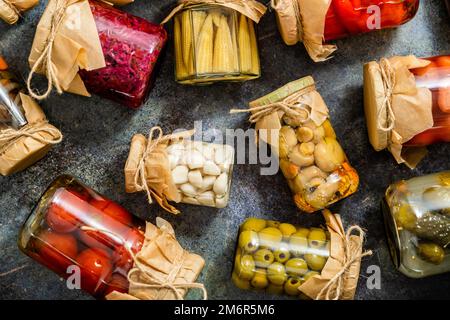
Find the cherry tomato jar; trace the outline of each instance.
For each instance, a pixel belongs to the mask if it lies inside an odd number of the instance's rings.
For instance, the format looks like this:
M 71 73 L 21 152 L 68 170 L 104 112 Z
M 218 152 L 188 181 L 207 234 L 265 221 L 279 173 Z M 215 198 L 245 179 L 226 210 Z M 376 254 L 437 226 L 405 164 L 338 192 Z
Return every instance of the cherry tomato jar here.
M 384 216 L 388 242 L 395 266 L 405 275 L 412 278 L 420 278 L 450 271 L 450 251 L 448 247 L 450 240 L 450 171 L 442 172 L 395 183 L 389 186 L 382 201 L 382 209 Z
M 326 16 L 324 36 L 325 41 L 334 40 L 357 34 L 364 33 L 379 29 L 383 29 L 396 27 L 409 21 L 414 17 L 418 10 L 419 6 L 419 0 L 391 0 L 387 1 L 383 0 L 332 0 Z
M 133 216 L 124 208 L 82 184 L 70 176 L 64 175 L 57 178 L 44 193 L 36 206 L 24 224 L 20 232 L 18 242 L 19 247 L 24 253 L 66 279 L 79 273 L 79 287 L 96 298 L 102 299 L 112 291 L 127 293 L 129 287 L 127 275 L 133 264 L 132 252 L 135 254 L 141 250 L 144 240 L 145 222 Z
M 440 142 L 450 142 L 450 56 L 439 56 L 425 59 L 431 62 L 428 66 L 411 70 L 415 77 L 417 87 L 424 87 L 429 89 L 432 93 L 433 104 L 432 108 L 434 124 L 433 128 L 425 131 L 417 135 L 403 145 L 410 146 L 424 146 Z
M 96 25 L 106 64 L 104 68 L 89 71 L 81 70 L 80 75 L 88 91 L 113 100 L 131 108 L 137 108 L 145 102 L 154 80 L 155 66 L 167 40 L 167 34 L 163 27 L 115 8 L 107 4 L 91 0 L 89 2 Z

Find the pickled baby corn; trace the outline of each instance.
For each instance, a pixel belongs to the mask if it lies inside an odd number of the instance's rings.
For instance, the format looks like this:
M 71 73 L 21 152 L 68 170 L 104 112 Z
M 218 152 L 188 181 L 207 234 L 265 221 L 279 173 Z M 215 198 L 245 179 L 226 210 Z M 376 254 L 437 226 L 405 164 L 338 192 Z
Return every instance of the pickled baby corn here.
M 234 50 L 233 43 L 227 17 L 221 15 L 215 38 L 214 45 L 213 72 L 217 73 L 221 72 L 225 73 L 237 71 L 236 63 L 238 62 L 234 58 Z
M 182 51 L 183 61 L 186 66 L 189 64 L 189 59 L 191 55 L 191 48 L 193 41 L 193 33 L 191 21 L 191 12 L 187 10 L 188 11 L 183 11 L 181 14 L 181 18 L 182 40 Z
M 259 74 L 260 69 L 260 65 L 259 58 L 257 41 L 256 34 L 253 21 L 247 18 L 250 37 L 251 53 L 251 58 L 252 64 L 251 73 L 255 74 Z
M 213 66 L 213 44 L 214 34 L 213 19 L 212 15 L 208 15 L 205 20 L 201 29 L 198 39 L 196 49 L 196 69 L 197 73 L 201 74 L 208 73 L 212 72 Z
M 175 53 L 176 69 L 176 73 L 178 78 L 185 78 L 187 75 L 187 71 L 184 62 L 182 50 L 182 42 L 181 23 L 179 17 L 174 18 L 174 39 Z
M 244 15 L 240 15 L 239 27 L 238 36 L 239 54 L 241 66 L 241 71 L 247 73 L 251 72 L 252 66 L 252 58 L 251 49 L 252 51 L 251 43 L 250 34 L 248 26 L 247 19 Z

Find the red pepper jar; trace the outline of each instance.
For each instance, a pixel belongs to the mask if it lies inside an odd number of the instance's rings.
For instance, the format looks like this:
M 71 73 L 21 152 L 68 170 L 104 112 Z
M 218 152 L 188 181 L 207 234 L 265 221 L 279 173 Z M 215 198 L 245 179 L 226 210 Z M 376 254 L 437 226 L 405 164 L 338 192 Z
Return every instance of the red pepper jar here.
M 414 17 L 418 10 L 419 4 L 419 0 L 395 0 L 391 1 L 373 0 L 332 0 L 326 17 L 324 37 L 325 41 L 334 40 L 356 34 L 369 32 L 378 29 L 382 29 L 396 27 L 409 21 Z
M 426 59 L 432 62 L 427 67 L 414 69 L 411 70 L 415 76 L 417 87 L 425 87 L 431 90 L 433 99 L 433 111 L 434 127 L 419 134 L 404 144 L 406 146 L 424 146 L 439 142 L 450 142 L 450 56 L 440 56 Z
M 134 16 L 103 3 L 92 0 L 89 3 L 97 28 L 107 67 L 91 71 L 80 70 L 80 75 L 88 91 L 114 100 L 131 108 L 137 108 L 145 102 L 153 81 L 155 70 L 155 65 L 162 50 L 167 40 L 167 33 L 160 25 L 151 23 L 141 18 Z
M 66 279 L 73 276 L 78 271 L 81 288 L 95 297 L 101 299 L 114 290 L 127 293 L 129 284 L 126 276 L 133 265 L 132 253 L 136 254 L 141 250 L 144 240 L 145 222 L 133 216 L 121 206 L 106 198 L 80 183 L 70 176 L 64 175 L 56 179 L 42 196 L 39 202 L 21 229 L 18 243 L 21 250 L 26 254 Z M 72 284 L 77 285 L 74 279 Z

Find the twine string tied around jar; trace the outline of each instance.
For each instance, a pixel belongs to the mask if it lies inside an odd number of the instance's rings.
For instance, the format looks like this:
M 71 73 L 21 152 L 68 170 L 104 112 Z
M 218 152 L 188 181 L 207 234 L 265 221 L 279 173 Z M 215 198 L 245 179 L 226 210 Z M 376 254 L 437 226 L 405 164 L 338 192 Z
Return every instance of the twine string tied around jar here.
M 183 296 L 179 289 L 200 289 L 203 295 L 203 299 L 207 301 L 207 292 L 203 283 L 174 283 L 176 277 L 179 273 L 184 263 L 187 251 L 183 249 L 181 253 L 176 258 L 173 263 L 175 265 L 169 274 L 165 279 L 159 279 L 144 269 L 141 263 L 129 246 L 122 238 L 112 232 L 91 227 L 86 226 L 82 226 L 80 230 L 87 231 L 91 231 L 103 233 L 111 236 L 123 245 L 132 258 L 135 266 L 128 272 L 127 278 L 130 284 L 137 287 L 162 290 L 163 289 L 167 289 L 172 290 L 178 300 L 184 300 Z M 137 281 L 132 278 L 133 274 L 138 274 L 139 278 L 146 280 Z M 160 230 L 176 240 L 174 235 L 161 228 Z M 144 234 L 145 240 L 149 241 L 153 240 Z M 160 299 L 160 294 L 159 291 L 156 300 Z
M 3 3 L 14 12 L 17 16 L 18 17 L 22 16 L 21 15 L 20 10 L 9 0 L 0 0 L 0 3 Z
M 352 226 L 347 230 L 344 240 L 343 238 L 345 254 L 342 263 L 342 267 L 339 272 L 335 274 L 321 290 L 316 297 L 316 301 L 323 298 L 326 300 L 339 300 L 343 293 L 345 286 L 345 282 L 346 274 L 352 266 L 355 263 L 364 257 L 370 256 L 374 253 L 370 250 L 362 252 L 362 247 L 364 242 L 365 234 L 364 230 L 358 226 Z M 354 233 L 358 234 L 359 239 L 357 247 L 353 244 L 356 242 L 351 240 Z
M 395 72 L 392 67 L 388 59 L 382 58 L 379 64 L 381 72 L 381 75 L 385 93 L 382 105 L 377 114 L 378 118 L 377 121 L 379 129 L 385 132 L 391 132 L 394 128 L 396 120 L 392 105 L 393 92 L 394 90 L 396 79 Z M 383 120 L 385 119 L 386 125 L 382 125 Z M 385 111 L 385 115 L 383 114 Z

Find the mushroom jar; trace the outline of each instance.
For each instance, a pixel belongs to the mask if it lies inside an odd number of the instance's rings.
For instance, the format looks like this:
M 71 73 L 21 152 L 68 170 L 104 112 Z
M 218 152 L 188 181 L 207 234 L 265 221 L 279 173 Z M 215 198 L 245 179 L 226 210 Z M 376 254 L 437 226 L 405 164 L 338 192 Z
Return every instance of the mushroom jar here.
M 246 2 L 247 9 L 235 10 L 243 5 L 225 1 L 220 4 L 208 4 L 189 6 L 177 13 L 174 18 L 175 74 L 176 80 L 183 84 L 210 84 L 215 82 L 232 81 L 244 81 L 259 78 L 261 73 L 255 25 L 261 15 L 258 11 L 257 18 L 246 12 L 250 6 L 263 7 L 262 12 L 265 12 L 265 6 L 255 1 Z
M 395 266 L 406 276 L 414 278 L 420 278 L 450 271 L 450 252 L 448 248 L 450 241 L 450 170 L 439 173 L 415 178 L 405 181 L 401 181 L 388 187 L 382 203 L 382 209 L 384 216 L 388 241 Z
M 259 123 L 259 131 L 265 123 L 274 122 L 267 126 L 273 128 L 279 126 L 278 152 L 280 169 L 288 181 L 288 185 L 294 194 L 294 200 L 296 204 L 302 211 L 310 213 L 320 210 L 352 194 L 357 190 L 359 179 L 357 172 L 350 164 L 338 140 L 334 130 L 329 120 L 328 111 L 325 103 L 315 88 L 313 77 L 306 77 L 290 83 L 268 95 L 250 103 L 251 108 L 257 109 L 266 106 L 273 106 L 278 103 L 292 105 L 292 109 L 300 106 L 299 112 L 293 115 L 285 113 L 280 119 L 277 113 L 268 116 Z
M 440 56 L 436 57 L 423 59 L 431 62 L 428 66 L 411 70 L 415 78 L 417 86 L 427 88 L 432 92 L 432 108 L 434 124 L 432 128 L 420 133 L 404 144 L 406 146 L 424 146 L 439 142 L 450 142 L 450 56 Z
M 21 229 L 18 242 L 19 247 L 24 253 L 66 279 L 73 274 L 74 270 L 79 271 L 81 288 L 96 298 L 103 298 L 112 291 L 127 292 L 129 284 L 126 276 L 133 265 L 130 249 L 135 255 L 143 246 L 145 225 L 143 221 L 133 216 L 124 208 L 80 183 L 70 176 L 60 176 L 47 189 Z
M 287 223 L 283 223 L 255 218 L 249 218 L 240 227 L 235 255 L 234 268 L 232 275 L 232 280 L 236 287 L 246 290 L 252 289 L 263 290 L 270 294 L 283 294 L 300 297 L 301 293 L 298 288 L 309 279 L 321 273 L 330 255 L 330 236 L 325 229 L 300 227 Z

